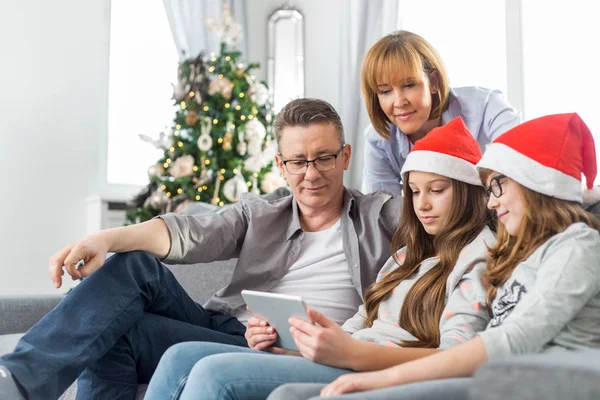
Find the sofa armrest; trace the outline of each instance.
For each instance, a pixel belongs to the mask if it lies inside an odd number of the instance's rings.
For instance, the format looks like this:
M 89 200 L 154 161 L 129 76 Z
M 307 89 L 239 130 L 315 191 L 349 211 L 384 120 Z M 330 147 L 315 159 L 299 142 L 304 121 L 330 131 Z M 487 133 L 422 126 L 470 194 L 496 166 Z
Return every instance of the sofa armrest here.
M 56 306 L 63 297 L 60 295 L 49 295 L 47 296 L 0 296 L 0 335 L 25 332 Z
M 551 400 L 574 399 L 582 400 L 593 399 L 600 399 L 600 349 L 595 349 L 580 351 L 557 351 L 527 356 L 518 356 L 492 362 L 481 367 L 476 373 L 473 388 L 470 394 L 470 399 L 503 400 L 507 399 L 516 400 L 525 399 L 529 400 L 538 399 Z

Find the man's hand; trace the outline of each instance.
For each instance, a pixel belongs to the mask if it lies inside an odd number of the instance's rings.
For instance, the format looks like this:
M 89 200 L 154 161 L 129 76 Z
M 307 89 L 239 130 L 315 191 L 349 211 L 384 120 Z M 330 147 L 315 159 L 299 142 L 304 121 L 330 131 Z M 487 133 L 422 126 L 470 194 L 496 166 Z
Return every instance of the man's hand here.
M 88 276 L 101 267 L 106 259 L 109 248 L 109 246 L 103 238 L 102 233 L 98 233 L 87 237 L 77 242 L 71 243 L 52 256 L 49 261 L 49 271 L 50 277 L 56 288 L 60 288 L 62 284 L 62 277 L 64 274 L 63 266 L 73 280 Z M 80 260 L 84 260 L 85 265 L 77 270 L 76 265 Z
M 308 308 L 307 311 L 309 318 L 320 326 L 315 325 L 297 318 L 290 318 L 291 326 L 290 331 L 302 356 L 318 363 L 340 368 L 352 368 L 353 352 L 361 343 L 355 340 L 338 325 L 314 309 Z
M 247 340 L 249 347 L 256 350 L 265 350 L 274 344 L 278 337 L 277 333 L 273 327 L 269 325 L 267 321 L 256 317 L 251 317 L 248 321 L 245 336 Z
M 334 381 L 323 388 L 320 394 L 321 396 L 326 397 L 341 395 L 347 393 L 379 389 L 401 384 L 395 381 L 394 377 L 395 375 L 391 367 L 383 370 L 371 372 L 347 374 L 341 376 Z

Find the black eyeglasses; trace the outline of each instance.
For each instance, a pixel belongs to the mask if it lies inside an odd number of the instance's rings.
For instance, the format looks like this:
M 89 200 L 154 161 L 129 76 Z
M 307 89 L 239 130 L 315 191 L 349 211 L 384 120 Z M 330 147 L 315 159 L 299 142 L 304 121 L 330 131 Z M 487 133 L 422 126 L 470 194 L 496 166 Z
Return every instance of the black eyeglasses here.
M 295 175 L 300 175 L 306 173 L 309 164 L 312 163 L 315 168 L 320 172 L 325 172 L 334 169 L 336 166 L 336 160 L 338 156 L 346 145 L 344 143 L 339 150 L 335 154 L 327 155 L 311 160 L 288 160 L 282 161 L 288 173 Z
M 497 198 L 501 197 L 503 193 L 502 185 L 500 181 L 503 179 L 507 178 L 507 176 L 502 174 L 498 175 L 491 179 L 489 187 L 486 190 L 488 197 L 492 195 L 492 194 Z

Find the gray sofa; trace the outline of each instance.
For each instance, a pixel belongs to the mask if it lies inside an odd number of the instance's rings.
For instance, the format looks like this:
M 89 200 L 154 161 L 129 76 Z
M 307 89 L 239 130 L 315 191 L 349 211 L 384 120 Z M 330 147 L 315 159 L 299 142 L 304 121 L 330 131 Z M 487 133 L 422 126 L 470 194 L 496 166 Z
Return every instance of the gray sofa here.
M 470 398 L 474 400 L 498 400 L 502 399 L 525 400 L 561 400 L 565 399 L 582 400 L 600 399 L 600 350 L 589 350 L 581 352 L 561 352 L 521 357 L 514 357 L 501 361 L 490 363 L 480 368 L 475 376 L 474 385 Z M 61 296 L 15 297 L 0 297 L 0 355 L 10 352 L 24 332 L 55 306 L 60 300 Z M 169 266 L 181 284 L 195 301 L 203 303 L 215 292 L 231 280 L 235 260 L 205 264 Z M 194 207 L 187 209 L 186 213 L 195 214 L 209 211 L 205 205 L 198 204 Z M 76 387 L 75 383 L 61 396 L 61 400 L 74 399 Z M 600 203 L 587 209 L 600 219 Z M 145 385 L 140 385 L 137 398 L 142 399 L 145 392 Z
M 56 294 L 56 296 L 0 297 L 0 356 L 12 351 L 21 335 L 58 304 L 62 297 Z M 194 300 L 202 304 L 215 292 L 227 284 L 230 279 L 235 264 L 235 260 L 203 264 L 168 266 L 182 285 Z M 59 399 L 64 400 L 70 400 L 75 398 L 76 382 Z M 137 398 L 142 399 L 145 392 L 145 385 L 140 385 Z

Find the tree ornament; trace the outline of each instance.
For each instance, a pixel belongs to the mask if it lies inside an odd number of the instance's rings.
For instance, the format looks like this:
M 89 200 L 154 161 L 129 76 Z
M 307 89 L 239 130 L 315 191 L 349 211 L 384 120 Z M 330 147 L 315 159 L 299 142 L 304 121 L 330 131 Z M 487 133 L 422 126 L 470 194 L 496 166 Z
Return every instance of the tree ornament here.
M 279 173 L 273 172 L 269 172 L 264 175 L 260 188 L 265 193 L 269 193 L 279 188 L 287 185 L 286 181 Z
M 258 156 L 261 154 L 262 150 L 262 142 L 259 138 L 255 137 L 251 137 L 248 143 L 247 148 L 248 154 L 251 156 Z
M 165 171 L 163 164 L 159 163 L 157 163 L 149 167 L 147 171 L 150 178 L 151 178 L 164 175 Z
M 229 45 L 233 45 L 243 39 L 243 33 L 242 28 L 233 18 L 228 5 L 224 3 L 222 7 L 221 20 L 217 20 L 210 17 L 204 17 L 204 23 L 209 31 L 213 31 L 221 40 Z
M 192 155 L 184 155 L 177 158 L 171 165 L 169 169 L 170 175 L 174 178 L 178 178 L 187 176 L 191 176 L 193 174 L 194 158 Z
M 231 202 L 238 202 L 240 199 L 242 193 L 248 192 L 248 187 L 244 178 L 238 173 L 233 177 L 225 182 L 223 186 L 223 194 L 226 199 Z
M 255 118 L 248 121 L 245 125 L 245 129 L 247 140 L 249 141 L 253 138 L 260 138 L 261 145 L 266 135 L 266 129 L 264 125 L 256 118 Z
M 246 142 L 242 141 L 239 141 L 236 147 L 237 152 L 241 155 L 239 156 L 245 156 L 247 152 L 247 146 Z
M 251 100 L 255 102 L 259 106 L 264 106 L 269 99 L 269 93 L 267 87 L 263 84 L 259 82 L 249 82 L 250 84 L 248 92 Z
M 212 126 L 212 122 L 211 124 L 210 118 L 203 118 L 201 125 L 201 134 L 198 139 L 197 145 L 200 150 L 205 152 L 211 149 L 213 144 L 212 136 L 211 138 L 210 133 Z
M 230 132 L 226 132 L 223 139 L 222 148 L 226 151 L 230 151 L 232 148 L 232 144 L 233 134 Z
M 227 100 L 230 100 L 232 96 L 232 92 L 231 81 L 227 78 L 217 78 L 210 82 L 208 91 L 209 95 L 213 95 L 217 93 L 221 94 L 221 96 Z
M 144 205 L 146 206 L 149 205 L 155 209 L 157 210 L 161 210 L 167 203 L 168 202 L 168 198 L 165 192 L 159 188 L 156 190 L 149 196 Z
M 262 161 L 260 155 L 255 155 L 250 157 L 244 161 L 244 167 L 247 171 L 255 173 L 261 172 L 260 171 L 262 167 Z
M 190 111 L 186 117 L 185 120 L 186 124 L 191 127 L 194 126 L 199 119 L 198 114 L 194 111 Z

